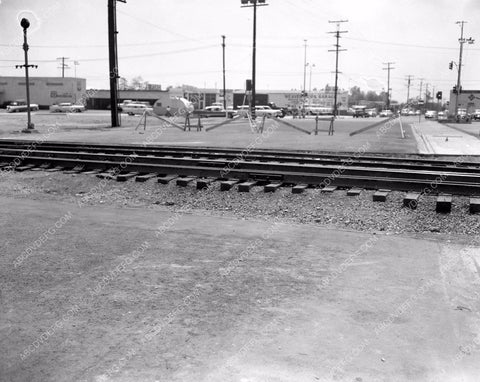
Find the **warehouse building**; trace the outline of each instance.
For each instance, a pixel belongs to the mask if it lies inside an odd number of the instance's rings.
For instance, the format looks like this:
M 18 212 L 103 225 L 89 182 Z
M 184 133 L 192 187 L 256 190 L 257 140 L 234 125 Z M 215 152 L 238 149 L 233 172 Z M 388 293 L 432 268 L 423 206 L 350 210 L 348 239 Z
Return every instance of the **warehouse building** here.
M 86 79 L 67 77 L 29 77 L 30 99 L 31 103 L 37 104 L 42 108 L 47 108 L 53 104 L 65 102 L 70 102 L 74 103 L 79 102 L 85 97 L 86 89 Z M 5 107 L 13 101 L 18 100 L 26 100 L 26 86 L 25 77 L 0 77 L 0 106 Z
M 472 114 L 474 113 L 476 109 L 480 109 L 480 90 L 460 90 L 462 91 L 458 94 L 458 109 L 466 109 L 467 113 Z M 453 115 L 455 114 L 455 105 L 457 98 L 456 99 L 457 94 L 452 91 L 451 89 L 450 94 L 449 113 Z

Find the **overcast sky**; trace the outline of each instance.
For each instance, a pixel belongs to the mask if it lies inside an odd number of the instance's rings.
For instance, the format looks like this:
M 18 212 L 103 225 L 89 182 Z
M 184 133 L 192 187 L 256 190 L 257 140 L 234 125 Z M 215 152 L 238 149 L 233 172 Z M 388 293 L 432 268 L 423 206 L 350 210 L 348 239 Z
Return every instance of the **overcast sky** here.
M 304 78 L 304 40 L 307 39 L 307 56 L 306 87 L 308 91 L 310 80 L 310 67 L 312 63 L 312 88 L 334 83 L 335 54 L 327 51 L 333 49 L 334 35 L 326 33 L 337 27 L 328 20 L 349 20 L 340 29 L 348 31 L 341 40 L 341 47 L 348 50 L 340 53 L 340 87 L 347 88 L 357 85 L 366 90 L 380 91 L 387 85 L 387 71 L 382 70 L 384 62 L 396 62 L 390 76 L 393 99 L 404 101 L 406 97 L 406 75 L 414 76 L 410 94 L 419 94 L 420 78 L 438 90 L 448 91 L 456 82 L 456 71 L 447 69 L 449 61 L 458 61 L 460 28 L 455 22 L 465 19 L 465 37 L 478 38 L 478 44 L 464 46 L 463 89 L 480 89 L 480 45 L 480 0 L 334 0 L 270 0 L 268 6 L 257 8 L 257 89 L 302 89 Z M 117 12 L 120 75 L 129 79 L 140 75 L 145 80 L 162 86 L 188 84 L 200 87 L 222 88 L 222 58 L 221 35 L 226 35 L 227 88 L 243 88 L 245 79 L 251 78 L 252 8 L 241 8 L 240 0 L 128 0 L 125 4 L 118 1 Z M 35 76 L 59 76 L 61 72 L 55 58 L 65 56 L 71 68 L 65 74 L 74 77 L 73 60 L 80 62 L 75 71 L 78 77 L 87 78 L 87 88 L 108 88 L 107 0 L 0 0 L 0 76 L 24 75 L 13 65 L 23 63 L 22 32 L 19 21 L 23 16 L 30 19 L 29 39 L 31 63 L 40 65 L 30 73 Z

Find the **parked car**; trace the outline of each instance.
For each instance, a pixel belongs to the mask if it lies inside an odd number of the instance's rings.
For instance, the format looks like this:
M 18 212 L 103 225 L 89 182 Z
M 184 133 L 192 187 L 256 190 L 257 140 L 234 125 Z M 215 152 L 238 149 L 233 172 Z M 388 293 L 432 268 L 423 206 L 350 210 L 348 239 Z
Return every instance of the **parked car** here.
M 443 121 L 448 120 L 448 116 L 447 113 L 443 112 L 439 112 L 437 115 L 437 120 L 439 121 Z
M 144 113 L 145 111 L 149 112 L 153 112 L 153 108 L 150 106 L 143 103 L 142 103 L 134 102 L 136 103 L 131 103 L 123 105 L 122 108 L 122 112 L 126 113 L 129 115 L 140 115 Z
M 476 109 L 473 114 L 473 119 L 476 120 L 480 120 L 480 109 Z
M 393 116 L 393 112 L 390 110 L 382 110 L 380 113 L 380 117 L 391 117 Z
M 52 112 L 67 112 L 65 113 L 72 112 L 83 112 L 86 110 L 84 105 L 79 104 L 67 103 L 60 103 L 58 104 L 54 104 L 50 106 L 49 111 Z
M 377 113 L 376 109 L 367 109 L 366 112 L 369 117 L 377 117 Z
M 262 117 L 265 115 L 268 117 L 272 118 L 276 118 L 281 116 L 283 111 L 279 110 L 274 110 L 269 107 L 269 106 L 264 105 L 260 105 L 255 107 L 255 113 L 257 117 Z M 247 113 L 248 113 L 250 109 L 250 105 L 243 105 L 238 107 L 238 114 L 244 117 L 247 117 Z
M 437 111 L 429 110 L 428 109 L 425 113 L 425 118 L 428 119 L 433 119 L 437 118 Z
M 12 101 L 6 108 L 6 111 L 10 113 L 17 112 L 23 112 L 27 111 L 27 102 L 23 100 Z M 39 109 L 39 105 L 35 104 L 30 104 L 30 110 L 33 111 L 38 111 Z
M 203 117 L 207 118 L 210 117 L 223 117 L 228 116 L 228 118 L 233 118 L 237 113 L 236 111 L 232 109 L 228 109 L 228 107 L 226 111 L 222 106 L 215 105 L 214 105 L 204 108 L 206 109 L 197 110 L 196 113 Z

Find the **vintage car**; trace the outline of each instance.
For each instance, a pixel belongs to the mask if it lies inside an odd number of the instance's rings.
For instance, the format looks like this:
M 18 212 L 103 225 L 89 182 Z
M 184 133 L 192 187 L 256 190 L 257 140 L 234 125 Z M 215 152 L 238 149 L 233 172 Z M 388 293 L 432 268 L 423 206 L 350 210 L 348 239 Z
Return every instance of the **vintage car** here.
M 271 118 L 277 118 L 282 116 L 283 114 L 282 110 L 275 110 L 266 105 L 259 105 L 255 107 L 255 113 L 257 117 L 261 117 L 265 116 Z M 238 114 L 242 116 L 247 117 L 247 113 L 249 112 L 250 108 L 248 105 L 243 105 L 238 107 Z
M 86 110 L 84 105 L 79 104 L 75 104 L 67 102 L 68 103 L 64 103 L 54 104 L 50 106 L 49 111 L 53 113 L 54 112 L 60 113 L 63 112 L 67 113 L 70 112 L 82 112 Z
M 6 108 L 6 111 L 10 113 L 17 112 L 23 112 L 27 111 L 27 102 L 23 100 L 12 101 Z M 38 111 L 39 109 L 39 105 L 35 104 L 30 104 L 30 110 L 33 111 Z
M 141 115 L 145 112 L 153 112 L 153 108 L 149 105 L 147 105 L 144 103 L 135 102 L 133 103 L 126 104 L 122 106 L 122 112 L 126 113 L 129 115 Z
M 222 106 L 215 105 L 211 105 L 213 106 L 208 106 L 203 109 L 197 110 L 193 113 L 200 115 L 200 116 L 205 118 L 214 117 L 223 117 L 228 116 L 228 118 L 233 118 L 237 113 L 236 111 L 232 109 L 228 109 L 228 107 L 226 111 Z

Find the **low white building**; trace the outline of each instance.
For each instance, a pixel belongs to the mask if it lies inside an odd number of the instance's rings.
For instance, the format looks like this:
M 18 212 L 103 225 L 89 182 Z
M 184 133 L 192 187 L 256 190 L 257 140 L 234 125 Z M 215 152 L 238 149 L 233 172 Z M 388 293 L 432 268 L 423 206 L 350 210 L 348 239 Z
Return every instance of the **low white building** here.
M 30 102 L 38 105 L 43 108 L 47 108 L 51 105 L 56 103 L 67 102 L 75 103 L 80 101 L 85 97 L 86 87 L 86 79 L 67 77 L 29 77 Z M 0 77 L 0 107 L 4 107 L 14 100 L 26 100 L 26 86 L 25 77 L 20 76 L 18 77 Z

